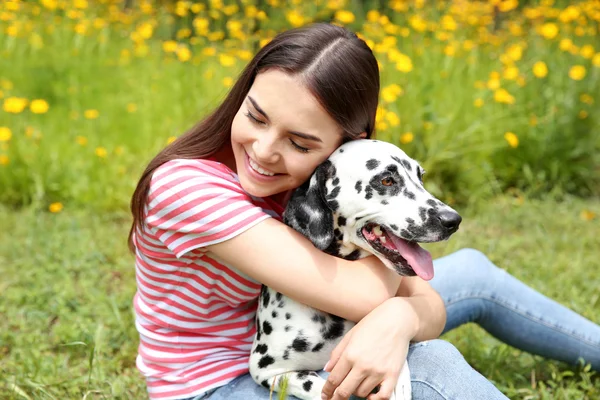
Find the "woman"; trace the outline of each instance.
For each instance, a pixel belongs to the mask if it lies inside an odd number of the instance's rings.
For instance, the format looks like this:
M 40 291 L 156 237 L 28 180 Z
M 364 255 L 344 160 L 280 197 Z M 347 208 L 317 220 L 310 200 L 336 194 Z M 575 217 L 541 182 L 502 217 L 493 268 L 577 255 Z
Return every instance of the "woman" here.
M 252 59 L 222 104 L 212 114 L 157 155 L 146 168 L 132 197 L 133 224 L 129 243 L 136 256 L 137 291 L 134 302 L 140 341 L 137 365 L 146 378 L 151 399 L 269 399 L 269 391 L 253 382 L 247 373 L 249 354 L 255 330 L 256 301 L 262 283 L 312 307 L 358 322 L 334 352 L 323 376 L 328 376 L 322 398 L 340 400 L 355 394 L 372 400 L 389 398 L 407 355 L 415 399 L 496 399 L 505 398 L 488 380 L 472 369 L 453 346 L 437 338 L 442 331 L 473 320 L 501 339 L 524 350 L 570 362 L 584 356 L 596 369 L 600 368 L 600 327 L 537 293 L 492 265 L 483 254 L 472 250 L 461 251 L 435 261 L 436 275 L 430 284 L 418 278 L 400 278 L 372 257 L 354 261 L 339 260 L 314 248 L 308 240 L 282 223 L 280 217 L 290 192 L 302 184 L 342 142 L 373 136 L 379 92 L 379 70 L 370 48 L 352 33 L 334 25 L 319 24 L 279 34 Z M 374 387 L 381 386 L 377 394 L 369 394 Z

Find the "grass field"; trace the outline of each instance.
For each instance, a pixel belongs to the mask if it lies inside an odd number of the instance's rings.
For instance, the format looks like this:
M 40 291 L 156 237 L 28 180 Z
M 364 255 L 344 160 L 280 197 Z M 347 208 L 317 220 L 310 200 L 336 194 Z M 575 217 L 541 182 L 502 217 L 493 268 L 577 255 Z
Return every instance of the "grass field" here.
M 83 210 L 55 214 L 0 208 L 3 229 L 0 233 L 0 263 L 2 271 L 0 313 L 0 391 L 1 399 L 57 399 L 94 398 L 140 399 L 145 397 L 144 381 L 134 367 L 138 339 L 133 323 L 131 303 L 135 289 L 133 259 L 126 249 L 125 240 L 128 229 L 128 215 L 119 213 L 101 214 Z M 597 221 L 589 221 L 586 216 L 590 213 L 600 214 L 600 202 L 568 198 L 562 202 L 529 200 L 501 197 L 476 209 L 461 210 L 465 218 L 460 230 L 449 242 L 428 246 L 436 257 L 464 247 L 476 248 L 488 254 L 493 261 L 538 290 L 596 322 L 600 322 L 600 271 L 597 267 Z M 597 374 L 523 353 L 499 342 L 474 325 L 466 325 L 444 336 L 457 346 L 473 366 L 489 378 L 512 399 L 596 399 L 600 397 L 600 381 Z

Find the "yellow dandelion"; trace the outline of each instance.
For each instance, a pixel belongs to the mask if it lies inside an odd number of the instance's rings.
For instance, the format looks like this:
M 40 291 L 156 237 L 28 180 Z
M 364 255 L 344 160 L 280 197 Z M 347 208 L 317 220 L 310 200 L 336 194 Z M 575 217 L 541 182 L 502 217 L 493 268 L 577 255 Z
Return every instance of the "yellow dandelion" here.
M 349 24 L 355 21 L 355 17 L 353 13 L 350 11 L 344 10 L 340 10 L 336 12 L 334 16 L 336 20 L 340 22 L 345 24 Z
M 396 101 L 398 97 L 399 96 L 403 94 L 403 90 L 399 85 L 395 84 L 391 84 L 391 85 L 384 87 L 381 91 L 381 96 L 384 101 L 388 103 L 391 103 Z
M 47 112 L 49 108 L 48 104 L 45 100 L 41 99 L 35 99 L 37 100 L 33 100 L 30 104 L 30 111 L 36 114 L 42 114 Z
M 407 73 L 408 72 L 412 71 L 413 67 L 412 61 L 409 56 L 408 56 L 401 53 L 396 57 L 396 69 L 399 71 Z
M 400 124 L 400 120 L 399 116 L 395 113 L 391 111 L 390 111 L 386 113 L 385 119 L 389 122 L 390 126 L 395 127 L 399 125 Z
M 545 38 L 548 39 L 552 39 L 556 37 L 559 31 L 558 25 L 554 23 L 548 22 L 550 23 L 545 23 L 541 26 L 540 30 L 540 34 Z
M 87 145 L 88 141 L 88 139 L 86 137 L 82 136 L 78 136 L 76 137 L 76 141 L 80 146 L 84 146 Z
M 600 53 L 596 53 L 592 59 L 592 64 L 596 67 L 600 67 Z
M 170 144 L 174 142 L 177 138 L 176 136 L 170 136 L 167 140 L 167 144 Z
M 106 157 L 108 153 L 106 149 L 107 148 L 101 147 L 97 147 L 95 150 L 96 157 L 97 156 L 101 158 L 105 158 Z
M 595 213 L 592 211 L 585 209 L 583 210 L 582 210 L 580 214 L 580 218 L 585 221 L 590 221 L 596 218 L 596 213 Z
M 582 56 L 587 59 L 591 59 L 594 56 L 595 52 L 594 47 L 591 45 L 585 45 L 581 48 L 580 52 L 581 56 Z
M 581 119 L 586 119 L 588 116 L 589 115 L 587 111 L 583 110 L 581 110 L 580 112 L 579 110 L 578 117 Z
M 136 104 L 134 103 L 128 103 L 126 107 L 127 111 L 127 112 L 132 113 L 136 112 L 137 110 L 138 109 Z
M 475 107 L 480 108 L 484 105 L 484 100 L 480 98 L 476 98 L 478 99 L 475 99 L 474 104 Z
M 8 165 L 10 161 L 8 157 L 9 156 L 4 155 L 0 155 L 0 165 L 4 165 L 2 166 Z
M 305 19 L 298 11 L 294 10 L 293 10 L 286 13 L 286 18 L 289 23 L 294 27 L 299 27 L 305 24 Z
M 3 107 L 4 111 L 10 113 L 16 114 L 20 113 L 24 110 L 27 105 L 28 101 L 24 98 L 13 97 L 9 97 L 4 100 Z
M 229 67 L 234 65 L 235 63 L 235 58 L 232 56 L 226 54 L 223 54 L 219 55 L 219 61 L 222 66 Z
M 494 92 L 494 100 L 499 103 L 509 104 L 513 104 L 515 103 L 515 99 L 506 89 L 502 88 L 498 89 Z
M 503 72 L 503 78 L 507 80 L 515 80 L 518 78 L 519 74 L 519 70 L 517 67 L 513 66 L 508 66 Z
M 211 46 L 207 47 L 205 47 L 202 51 L 202 55 L 209 56 L 214 56 L 216 53 L 216 48 Z
M 542 61 L 537 61 L 533 66 L 533 74 L 538 78 L 542 78 L 546 77 L 548 73 L 548 69 L 546 64 Z
M 87 119 L 95 119 L 99 117 L 99 114 L 98 110 L 94 109 L 89 109 L 84 111 L 84 117 Z
M 7 142 L 11 139 L 12 135 L 12 134 L 11 130 L 7 127 L 0 127 L 0 142 Z
M 487 85 L 488 89 L 493 90 L 495 90 L 499 88 L 500 86 L 500 80 L 497 78 L 491 78 L 487 83 Z
M 233 78 L 231 77 L 224 77 L 222 81 L 223 85 L 228 88 L 232 86 L 233 84 Z
M 63 204 L 59 202 L 54 202 L 49 205 L 49 211 L 52 213 L 57 213 L 62 211 L 63 209 Z
M 584 66 L 580 65 L 575 65 L 570 68 L 569 73 L 569 77 L 574 80 L 578 81 L 584 79 L 586 75 L 586 70 Z
M 191 57 L 191 52 L 189 48 L 185 46 L 179 46 L 176 53 L 177 53 L 177 57 L 179 61 L 184 62 L 188 61 Z
M 164 52 L 171 53 L 173 53 L 177 51 L 178 47 L 178 45 L 176 41 L 171 40 L 163 42 L 162 47 Z
M 519 142 L 518 137 L 512 132 L 506 132 L 504 135 L 505 140 L 507 141 L 510 147 L 515 148 L 518 146 Z
M 405 132 L 407 133 L 403 133 L 400 137 L 400 141 L 402 144 L 406 144 L 412 142 L 414 139 L 414 134 L 411 132 Z

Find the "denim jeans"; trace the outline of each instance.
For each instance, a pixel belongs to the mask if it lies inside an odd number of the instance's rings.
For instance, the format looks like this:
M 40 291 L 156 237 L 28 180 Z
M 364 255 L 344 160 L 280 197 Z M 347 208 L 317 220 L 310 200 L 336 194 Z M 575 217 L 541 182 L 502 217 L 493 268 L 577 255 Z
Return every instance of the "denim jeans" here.
M 464 249 L 434 261 L 435 276 L 430 282 L 445 301 L 447 312 L 447 320 L 444 333 L 467 322 L 475 322 L 501 341 L 527 352 L 573 364 L 581 357 L 596 370 L 600 370 L 600 327 L 565 307 L 535 291 L 489 261 L 485 255 L 474 249 Z M 470 366 L 455 347 L 446 341 L 440 339 L 411 344 L 407 359 L 411 374 L 413 400 L 474 399 L 507 399 L 494 385 Z M 269 391 L 255 383 L 248 373 L 223 386 L 213 389 L 192 399 L 229 400 L 269 400 Z M 328 373 L 321 371 L 320 375 L 326 378 Z

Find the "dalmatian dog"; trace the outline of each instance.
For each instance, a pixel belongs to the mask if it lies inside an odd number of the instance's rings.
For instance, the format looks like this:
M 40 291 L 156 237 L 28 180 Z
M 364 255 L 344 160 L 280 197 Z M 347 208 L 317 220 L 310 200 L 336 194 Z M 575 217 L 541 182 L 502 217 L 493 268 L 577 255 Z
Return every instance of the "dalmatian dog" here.
M 403 276 L 418 276 L 428 281 L 434 274 L 431 255 L 417 243 L 447 240 L 458 229 L 461 219 L 458 213 L 425 190 L 422 182 L 423 168 L 395 145 L 380 140 L 353 140 L 342 145 L 323 163 L 319 166 L 309 180 L 293 193 L 284 213 L 284 222 L 307 237 L 318 248 L 329 254 L 349 260 L 375 255 L 389 268 Z M 332 351 L 354 324 L 340 317 L 303 305 L 263 285 L 260 297 L 256 321 L 257 330 L 249 362 L 250 374 L 257 383 L 274 390 L 281 390 L 283 379 L 287 379 L 287 393 L 303 400 L 320 400 L 325 380 L 315 372 L 322 369 L 329 359 Z M 391 399 L 397 400 L 410 399 L 410 373 L 406 363 Z

